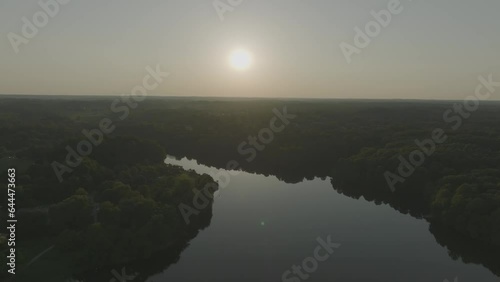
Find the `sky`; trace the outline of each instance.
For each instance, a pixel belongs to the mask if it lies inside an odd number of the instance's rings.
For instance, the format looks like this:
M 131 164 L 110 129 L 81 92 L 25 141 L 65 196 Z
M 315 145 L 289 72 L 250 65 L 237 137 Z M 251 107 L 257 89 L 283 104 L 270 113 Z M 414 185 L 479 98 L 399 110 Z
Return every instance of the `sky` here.
M 491 74 L 500 82 L 500 1 L 496 0 L 401 0 L 397 9 L 393 0 L 137 0 L 61 0 L 44 23 L 43 10 L 38 0 L 1 0 L 0 5 L 0 94 L 113 95 L 127 94 L 147 76 L 146 66 L 159 66 L 171 75 L 147 94 L 171 96 L 203 96 L 404 99 L 462 99 L 474 93 L 480 75 L 485 76 Z M 228 58 L 233 51 L 241 49 L 251 54 L 251 65 L 244 71 L 230 66 Z M 369 44 L 355 44 L 356 26 L 369 38 Z M 390 15 L 391 19 L 380 24 L 375 21 L 372 11 Z M 39 30 L 34 33 L 23 33 L 24 17 Z M 346 57 L 341 44 L 347 44 L 358 51 Z M 366 25 L 373 27 L 371 35 L 366 35 Z M 57 0 L 40 0 L 46 4 Z M 500 99 L 500 92 L 491 99 Z M 38 22 L 32 18 L 38 14 Z

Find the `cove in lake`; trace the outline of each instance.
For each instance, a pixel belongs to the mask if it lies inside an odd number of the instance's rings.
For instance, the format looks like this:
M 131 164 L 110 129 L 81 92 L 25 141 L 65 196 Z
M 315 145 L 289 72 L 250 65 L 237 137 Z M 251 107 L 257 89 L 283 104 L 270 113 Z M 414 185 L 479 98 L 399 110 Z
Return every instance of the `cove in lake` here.
M 301 265 L 304 259 L 313 255 L 313 250 L 318 246 L 317 237 L 326 238 L 331 235 L 331 241 L 341 245 L 326 260 L 318 263 L 317 269 L 309 275 L 307 281 L 396 281 L 453 281 L 456 276 L 459 281 L 500 281 L 494 273 L 495 258 L 487 256 L 479 247 L 469 246 L 467 241 L 455 237 L 444 230 L 432 227 L 426 220 L 400 213 L 388 205 L 368 201 L 363 198 L 356 199 L 345 196 L 334 189 L 329 178 L 308 180 L 289 185 L 275 177 L 241 172 L 237 176 L 232 176 L 228 185 L 219 191 L 212 208 L 213 212 L 210 225 L 179 250 L 180 255 L 174 259 L 162 260 L 167 264 L 162 271 L 149 275 L 147 282 L 172 281 L 192 282 L 209 281 L 282 281 L 282 275 L 294 265 Z M 212 175 L 219 170 L 184 158 L 179 160 L 168 156 L 165 163 Z M 288 281 L 302 281 L 293 274 L 287 277 L 298 279 Z M 159 264 L 163 257 L 158 257 L 155 262 Z M 463 263 L 464 259 L 475 263 Z M 466 254 L 465 259 L 458 254 Z

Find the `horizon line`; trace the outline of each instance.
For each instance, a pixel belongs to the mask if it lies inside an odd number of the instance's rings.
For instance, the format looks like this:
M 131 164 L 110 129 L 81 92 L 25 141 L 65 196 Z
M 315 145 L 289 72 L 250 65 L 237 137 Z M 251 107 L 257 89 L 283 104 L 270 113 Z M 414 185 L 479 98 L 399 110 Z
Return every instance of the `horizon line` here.
M 214 99 L 245 99 L 286 100 L 347 100 L 370 101 L 404 101 L 437 102 L 462 101 L 466 99 L 467 97 L 463 99 L 450 99 L 438 98 L 434 99 L 424 98 L 366 98 L 355 97 L 351 98 L 329 97 L 287 97 L 271 96 L 267 97 L 257 96 L 198 96 L 194 95 L 190 96 L 160 95 L 148 95 L 145 97 L 156 98 L 164 98 L 187 99 L 199 98 Z M 35 98 L 52 97 L 70 98 L 74 97 L 83 98 L 81 97 L 109 98 L 120 97 L 125 94 L 8 94 L 0 93 L 0 99 L 6 97 L 17 98 L 15 97 L 24 98 L 31 97 Z M 500 99 L 486 99 L 482 102 L 500 102 Z

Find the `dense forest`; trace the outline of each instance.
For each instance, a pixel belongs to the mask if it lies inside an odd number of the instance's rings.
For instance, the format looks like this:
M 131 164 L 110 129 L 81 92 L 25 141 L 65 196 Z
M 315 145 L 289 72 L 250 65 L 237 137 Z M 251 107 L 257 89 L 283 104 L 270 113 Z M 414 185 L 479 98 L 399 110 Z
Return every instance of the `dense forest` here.
M 69 115 L 58 114 L 39 101 L 27 101 L 26 105 L 14 108 L 10 104 L 7 111 L 2 102 L 1 133 L 2 169 L 16 168 L 16 217 L 18 221 L 16 235 L 18 242 L 17 262 L 18 266 L 17 281 L 34 281 L 40 273 L 29 265 L 31 259 L 45 248 L 54 246 L 51 263 L 41 265 L 50 269 L 39 270 L 55 281 L 67 278 L 74 274 L 84 277 L 99 277 L 100 273 L 109 280 L 107 268 L 114 266 L 121 267 L 132 262 L 150 259 L 162 252 L 166 252 L 175 260 L 185 244 L 210 223 L 211 213 L 211 203 L 187 224 L 177 208 L 181 202 L 191 206 L 194 195 L 210 184 L 214 184 L 213 179 L 207 175 L 198 175 L 192 171 L 186 171 L 181 168 L 164 164 L 165 150 L 155 142 L 134 137 L 106 136 L 90 155 L 81 158 L 81 163 L 60 182 L 54 170 L 53 161 L 64 163 L 66 154 L 65 147 L 79 143 L 76 129 L 81 125 L 73 121 Z M 7 234 L 1 234 L 0 241 L 2 252 L 7 249 Z M 6 193 L 2 193 L 2 207 L 7 207 Z M 7 208 L 1 212 L 1 217 L 5 222 Z M 24 108 L 31 103 L 41 109 Z M 213 197 L 216 188 L 209 191 Z M 2 270 L 7 264 L 2 261 Z M 161 272 L 163 265 L 156 268 Z M 2 183 L 8 184 L 4 178 Z
M 231 160 L 235 160 L 243 170 L 266 175 L 275 175 L 281 180 L 293 183 L 316 177 L 331 177 L 333 189 L 350 197 L 388 204 L 399 211 L 431 222 L 431 231 L 452 256 L 483 264 L 500 276 L 500 271 L 496 265 L 500 248 L 500 103 L 482 103 L 479 109 L 466 115 L 450 111 L 455 102 L 352 101 L 290 100 L 149 98 L 135 107 L 116 111 L 112 109 L 113 98 L 52 98 L 13 98 L 0 100 L 0 167 L 5 171 L 9 166 L 17 169 L 17 202 L 20 240 L 46 242 L 67 258 L 63 263 L 71 265 L 72 273 L 83 273 L 109 265 L 119 265 L 153 257 L 157 253 L 186 243 L 211 222 L 211 208 L 206 209 L 186 226 L 177 207 L 181 202 L 189 203 L 197 192 L 214 179 L 162 163 L 166 155 L 193 158 L 205 164 L 222 168 Z M 112 121 L 113 132 L 103 135 L 103 140 L 73 171 L 64 173 L 62 183 L 54 171 L 54 160 L 63 164 L 69 150 L 87 137 L 81 131 L 96 129 L 104 118 Z M 268 144 L 262 145 L 251 158 L 241 152 L 240 145 L 269 125 L 274 108 L 297 116 Z M 412 174 L 392 186 L 388 184 L 387 171 L 396 173 L 403 157 L 408 159 L 415 150 L 423 150 L 418 143 L 431 137 L 436 129 L 442 129 L 445 142 L 437 142 L 421 164 L 415 165 Z M 486 257 L 470 249 L 461 248 L 457 238 L 465 239 L 490 252 Z M 32 242 L 19 259 L 24 264 L 42 247 Z M 1 248 L 6 248 L 5 238 L 0 239 Z M 7 216 L 2 208 L 2 220 Z M 3 192 L 2 202 L 7 203 Z

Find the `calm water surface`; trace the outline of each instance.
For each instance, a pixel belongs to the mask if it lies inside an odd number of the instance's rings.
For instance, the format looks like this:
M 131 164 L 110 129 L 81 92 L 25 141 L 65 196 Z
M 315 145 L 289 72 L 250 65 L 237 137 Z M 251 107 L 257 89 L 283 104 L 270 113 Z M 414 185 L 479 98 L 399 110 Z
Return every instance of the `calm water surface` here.
M 329 179 L 316 179 L 295 184 L 287 184 L 274 177 L 241 172 L 236 176 L 232 176 L 229 185 L 220 191 L 214 202 L 212 219 L 209 227 L 201 231 L 184 251 L 177 263 L 169 266 L 162 272 L 149 277 L 147 281 L 211 282 L 220 281 L 259 282 L 282 281 L 282 274 L 296 264 L 301 264 L 305 258 L 313 255 L 317 237 L 326 238 L 329 234 L 333 241 L 342 245 L 326 261 L 320 262 L 316 271 L 310 274 L 308 281 L 409 281 L 442 282 L 446 279 L 452 282 L 456 276 L 460 282 L 473 281 L 500 281 L 498 277 L 482 266 L 455 261 L 447 254 L 447 250 L 438 244 L 429 230 L 429 223 L 398 212 L 387 205 L 377 205 L 362 198 L 357 200 L 341 195 L 333 189 Z M 201 173 L 215 174 L 218 170 L 185 158 L 180 161 L 168 156 L 165 162 Z

